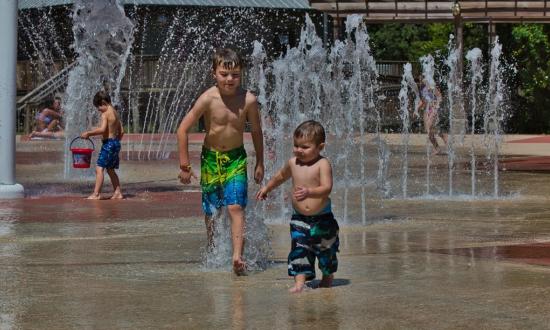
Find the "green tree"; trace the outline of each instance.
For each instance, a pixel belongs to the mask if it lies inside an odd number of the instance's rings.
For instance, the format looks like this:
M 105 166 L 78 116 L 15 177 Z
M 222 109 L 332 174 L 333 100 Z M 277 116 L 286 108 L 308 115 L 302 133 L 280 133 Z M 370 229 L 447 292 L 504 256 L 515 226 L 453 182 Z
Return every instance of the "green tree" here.
M 502 26 L 497 30 L 503 45 L 503 49 L 508 50 L 508 61 L 515 65 L 516 73 L 510 77 L 512 98 L 511 117 L 509 125 L 512 131 L 523 133 L 541 133 L 550 131 L 550 101 L 548 97 L 550 90 L 550 47 L 549 34 L 550 30 L 546 25 L 536 24 Z
M 434 54 L 438 52 L 445 54 L 447 53 L 447 47 L 450 35 L 453 34 L 454 30 L 452 24 L 435 23 L 431 24 L 425 24 L 425 37 L 421 40 L 414 41 L 411 46 L 411 52 L 416 59 L 417 59 L 428 54 Z
M 411 45 L 417 40 L 425 38 L 425 27 L 421 25 L 409 24 L 390 23 L 388 24 L 382 24 L 372 25 L 368 27 L 373 53 L 376 59 L 381 60 L 417 61 L 417 58 L 412 50 Z
M 390 23 L 388 24 L 373 25 L 368 28 L 375 58 L 379 60 L 394 60 L 415 62 L 423 55 L 439 53 L 446 55 L 450 35 L 454 33 L 454 24 L 448 23 L 414 24 L 408 24 Z M 476 47 L 487 50 L 487 33 L 485 27 L 481 25 L 473 24 L 468 23 L 464 25 L 464 49 L 467 50 Z
M 528 24 L 530 25 L 522 25 L 514 27 L 512 31 L 513 41 L 511 53 L 516 63 L 522 82 L 522 95 L 530 102 L 535 101 L 534 96 L 538 89 L 548 89 L 550 81 L 549 77 L 550 67 L 550 45 L 547 34 L 543 30 L 543 25 Z

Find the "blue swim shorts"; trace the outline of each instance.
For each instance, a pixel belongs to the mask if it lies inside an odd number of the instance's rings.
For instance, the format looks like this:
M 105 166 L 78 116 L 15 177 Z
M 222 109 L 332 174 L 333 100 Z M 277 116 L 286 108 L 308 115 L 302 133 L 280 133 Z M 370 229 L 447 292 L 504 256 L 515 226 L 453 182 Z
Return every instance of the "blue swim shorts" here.
M 119 154 L 121 147 L 120 140 L 113 138 L 102 140 L 103 144 L 99 156 L 97 160 L 97 166 L 107 169 L 119 169 Z

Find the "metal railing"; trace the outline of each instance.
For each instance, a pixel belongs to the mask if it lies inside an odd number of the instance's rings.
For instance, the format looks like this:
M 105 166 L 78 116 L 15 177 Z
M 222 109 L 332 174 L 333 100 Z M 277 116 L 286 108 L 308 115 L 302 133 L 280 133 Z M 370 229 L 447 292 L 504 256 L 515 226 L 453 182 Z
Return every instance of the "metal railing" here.
M 68 75 L 71 69 L 76 65 L 76 61 L 59 71 L 54 77 L 53 77 L 43 83 L 21 98 L 17 102 L 17 110 L 20 111 L 28 104 L 30 103 L 34 104 L 42 102 L 45 98 L 50 96 L 57 91 L 64 89 L 67 83 L 68 79 Z
M 68 75 L 71 69 L 75 66 L 76 61 L 59 71 L 55 76 L 54 76 L 41 84 L 25 95 L 16 101 L 16 114 L 17 132 L 30 133 L 33 119 L 34 119 L 33 113 L 37 110 L 36 108 L 43 103 L 46 98 L 50 98 L 52 95 L 65 89 L 68 81 Z

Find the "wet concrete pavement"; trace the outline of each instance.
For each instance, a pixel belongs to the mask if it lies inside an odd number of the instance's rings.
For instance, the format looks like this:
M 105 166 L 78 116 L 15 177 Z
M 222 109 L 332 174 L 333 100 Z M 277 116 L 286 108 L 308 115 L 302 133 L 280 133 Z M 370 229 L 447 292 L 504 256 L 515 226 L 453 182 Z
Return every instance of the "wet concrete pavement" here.
M 542 173 L 501 172 L 502 191 L 510 196 L 497 200 L 423 199 L 367 199 L 369 222 L 364 226 L 354 215 L 341 228 L 340 266 L 333 289 L 312 289 L 300 295 L 287 294 L 293 280 L 286 276 L 286 258 L 290 244 L 287 223 L 269 219 L 273 252 L 272 263 L 267 270 L 239 277 L 228 272 L 203 269 L 201 255 L 206 240 L 197 183 L 183 188 L 175 179 L 176 160 L 150 162 L 123 161 L 121 178 L 129 198 L 121 201 L 87 201 L 83 199 L 93 187 L 90 179 L 66 183 L 58 174 L 60 165 L 57 161 L 17 164 L 17 177 L 29 193 L 24 200 L 0 201 L 0 329 L 324 329 L 547 329 L 550 322 L 550 252 L 550 175 Z M 350 208 L 358 209 L 357 201 L 350 200 Z M 106 197 L 111 189 L 106 179 Z

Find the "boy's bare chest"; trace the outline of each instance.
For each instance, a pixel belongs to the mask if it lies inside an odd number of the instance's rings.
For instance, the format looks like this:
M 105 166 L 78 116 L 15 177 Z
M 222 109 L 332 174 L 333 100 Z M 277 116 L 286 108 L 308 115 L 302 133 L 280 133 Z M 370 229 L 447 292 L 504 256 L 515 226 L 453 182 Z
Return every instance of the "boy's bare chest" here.
M 219 101 L 215 101 L 212 105 L 210 112 L 210 120 L 214 123 L 222 125 L 232 123 L 244 123 L 246 116 L 246 110 L 243 104 L 227 104 L 223 102 Z

